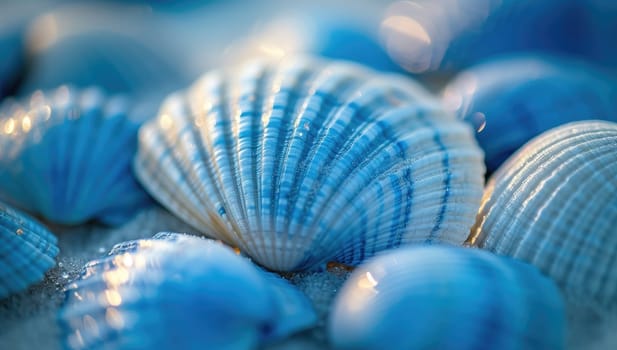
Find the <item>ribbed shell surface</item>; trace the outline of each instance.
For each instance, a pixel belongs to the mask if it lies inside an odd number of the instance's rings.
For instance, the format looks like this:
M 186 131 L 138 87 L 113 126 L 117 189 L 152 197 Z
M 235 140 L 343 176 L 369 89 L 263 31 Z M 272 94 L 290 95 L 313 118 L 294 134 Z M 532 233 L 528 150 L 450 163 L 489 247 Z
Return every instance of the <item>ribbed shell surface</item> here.
M 65 347 L 72 349 L 166 349 L 170 348 L 189 349 L 251 349 L 265 341 L 275 340 L 311 326 L 317 319 L 311 304 L 303 294 L 282 278 L 261 270 L 220 242 L 176 233 L 159 233 L 154 238 L 125 242 L 114 246 L 108 257 L 87 262 L 80 279 L 66 287 L 65 304 L 58 315 Z
M 277 270 L 299 270 L 314 267 L 329 260 L 355 264 L 381 250 L 407 243 L 445 242 L 460 245 L 471 226 L 481 196 L 483 167 L 482 156 L 469 127 L 441 109 L 422 88 L 402 77 L 378 74 L 348 63 L 293 59 L 276 64 L 254 62 L 228 72 L 214 71 L 205 75 L 186 91 L 170 96 L 161 107 L 158 118 L 146 124 L 140 131 L 135 170 L 138 178 L 154 197 L 173 212 L 204 233 L 238 247 L 266 268 Z
M 55 265 L 55 258 L 58 253 L 57 240 L 54 235 L 41 225 L 28 216 L 0 202 L 0 298 L 4 298 L 10 294 L 24 290 L 32 284 L 43 279 L 45 272 Z
M 617 183 L 617 124 L 603 121 L 585 121 L 567 124 L 549 131 L 532 140 L 510 158 L 491 178 L 486 189 L 476 223 L 468 240 L 470 244 L 501 254 L 508 255 L 535 265 L 547 275 L 554 279 L 572 300 L 603 309 L 615 309 L 617 302 Z
M 565 318 L 562 298 L 556 285 L 531 265 L 476 249 L 440 246 L 405 247 L 385 252 L 357 268 L 346 282 L 335 299 L 328 323 L 329 336 L 333 347 L 341 349 L 458 349 L 563 349 L 565 340 Z
M 0 108 L 0 197 L 12 204 L 38 214 L 50 221 L 65 224 L 77 224 L 92 220 L 96 220 L 109 224 L 119 224 L 129 219 L 137 211 L 150 203 L 149 197 L 134 178 L 130 165 L 137 146 L 137 131 L 144 119 L 129 114 L 131 107 L 126 99 L 119 97 L 108 97 L 99 89 L 74 90 L 64 86 L 46 94 L 39 92 L 33 94 L 30 100 L 22 103 L 8 101 Z

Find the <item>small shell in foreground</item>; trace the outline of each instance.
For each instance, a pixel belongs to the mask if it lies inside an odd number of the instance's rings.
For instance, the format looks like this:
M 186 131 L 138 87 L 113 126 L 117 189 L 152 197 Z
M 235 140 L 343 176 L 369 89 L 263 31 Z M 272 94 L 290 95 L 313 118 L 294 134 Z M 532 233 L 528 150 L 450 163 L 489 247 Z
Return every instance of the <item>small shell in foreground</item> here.
M 404 244 L 443 242 L 461 245 L 474 221 L 482 191 L 484 170 L 481 152 L 476 144 L 470 127 L 442 109 L 423 88 L 402 76 L 378 74 L 355 64 L 305 59 L 289 59 L 277 64 L 253 62 L 229 71 L 214 71 L 205 75 L 186 91 L 171 95 L 162 105 L 158 118 L 147 123 L 140 130 L 138 151 L 134 166 L 137 177 L 150 193 L 168 209 L 205 234 L 237 247 L 260 264 L 272 270 L 285 271 L 318 268 L 331 261 L 354 265 L 379 251 Z
M 536 55 L 521 55 L 493 60 L 476 66 L 462 72 L 445 88 L 443 96 L 444 103 L 454 110 L 460 118 L 474 125 L 478 132 L 476 136 L 480 146 L 486 152 L 485 161 L 490 174 L 512 154 L 532 138 L 552 128 L 566 123 L 590 119 L 597 119 L 617 121 L 617 82 L 608 79 L 605 73 L 585 63 L 548 56 Z
M 0 202 L 0 299 L 13 293 L 18 292 L 43 279 L 45 272 L 55 265 L 55 258 L 59 251 L 56 237 L 44 227 L 28 216 Z
M 272 341 L 309 327 L 316 322 L 316 316 L 307 298 L 286 281 L 261 270 L 229 248 L 218 242 L 180 234 L 164 233 L 149 239 L 127 242 L 115 247 L 108 257 L 88 263 L 81 278 L 67 287 L 65 303 L 60 313 L 60 320 L 66 347 L 73 349 L 88 349 L 108 346 L 118 349 L 179 348 L 184 349 L 250 349 L 265 341 Z
M 563 348 L 565 339 L 565 318 L 562 300 L 556 285 L 532 266 L 518 261 L 474 249 L 439 246 L 424 247 L 407 247 L 385 252 L 356 269 L 337 296 L 329 320 L 329 338 L 336 349 L 349 349 L 559 349 Z
M 468 240 L 469 244 L 501 254 L 527 261 L 555 280 L 570 300 L 603 310 L 616 310 L 617 304 L 617 210 L 617 124 L 603 121 L 586 121 L 567 124 L 544 133 L 528 143 L 504 163 L 488 182 L 476 223 Z
M 93 219 L 108 224 L 120 224 L 131 218 L 136 212 L 150 203 L 150 198 L 136 181 L 132 173 L 130 164 L 137 146 L 137 129 L 145 119 L 132 114 L 128 101 L 120 97 L 108 97 L 101 91 L 95 88 L 76 90 L 64 86 L 46 94 L 40 92 L 34 93 L 30 99 L 21 103 L 7 101 L 0 107 L 0 197 L 16 206 L 37 214 L 50 221 L 63 224 L 79 224 Z

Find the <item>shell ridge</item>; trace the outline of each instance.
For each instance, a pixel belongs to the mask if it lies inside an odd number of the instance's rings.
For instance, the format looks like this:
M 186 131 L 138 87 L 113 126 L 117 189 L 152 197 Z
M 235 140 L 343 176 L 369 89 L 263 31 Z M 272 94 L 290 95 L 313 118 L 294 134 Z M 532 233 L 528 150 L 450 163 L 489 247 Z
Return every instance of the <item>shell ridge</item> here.
M 302 117 L 303 104 L 310 96 L 309 92 L 313 85 L 316 72 L 313 71 L 311 66 L 305 66 L 298 74 L 297 80 L 292 87 L 289 87 L 288 98 L 285 104 L 281 125 L 276 142 L 276 150 L 273 167 L 273 202 L 271 202 L 271 217 L 273 226 L 274 240 L 275 247 L 282 249 L 279 264 L 287 264 L 291 254 L 297 248 L 288 246 L 288 236 L 297 236 L 296 232 L 285 232 L 288 227 L 284 216 L 280 217 L 280 203 L 285 200 L 284 207 L 288 205 L 289 197 L 281 197 L 281 194 L 288 195 L 288 191 L 283 191 L 282 185 L 284 184 L 283 176 L 293 176 L 285 173 L 285 163 L 289 157 L 291 142 L 295 129 L 294 126 L 297 122 L 298 118 Z
M 310 90 L 295 120 L 293 133 L 289 148 L 291 154 L 292 148 L 297 150 L 298 155 L 289 156 L 284 164 L 283 174 L 290 180 L 281 191 L 281 196 L 288 198 L 283 211 L 277 214 L 286 218 L 286 231 L 292 235 L 296 246 L 306 246 L 310 243 L 302 233 L 298 231 L 299 222 L 298 218 L 293 216 L 293 212 L 297 210 L 301 184 L 306 175 L 305 168 L 313 158 L 320 142 L 318 134 L 322 129 L 318 128 L 331 118 L 332 114 L 340 105 L 335 97 L 329 91 L 336 87 L 339 93 L 345 94 L 349 86 L 353 84 L 353 80 L 337 71 L 333 67 L 332 71 L 327 69 L 314 77 Z M 284 246 L 289 246 L 285 240 Z

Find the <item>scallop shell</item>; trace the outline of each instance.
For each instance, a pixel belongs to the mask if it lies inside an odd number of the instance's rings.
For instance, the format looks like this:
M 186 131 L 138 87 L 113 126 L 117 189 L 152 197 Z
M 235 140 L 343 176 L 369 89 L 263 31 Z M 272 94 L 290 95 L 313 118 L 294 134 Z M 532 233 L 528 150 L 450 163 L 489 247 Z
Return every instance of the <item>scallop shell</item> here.
M 0 202 L 0 299 L 13 293 L 18 292 L 43 279 L 45 272 L 55 265 L 55 258 L 59 251 L 56 237 L 41 225 L 28 216 Z
M 22 104 L 11 102 L 4 103 L 0 112 L 0 197 L 17 206 L 38 214 L 51 221 L 66 224 L 77 224 L 93 219 L 109 224 L 118 224 L 127 220 L 137 211 L 149 203 L 150 199 L 132 175 L 131 161 L 137 146 L 137 130 L 145 118 L 130 114 L 127 101 L 119 97 L 106 97 L 99 89 L 72 90 L 64 86 L 48 94 L 38 92 L 32 95 L 31 102 Z
M 440 246 L 400 248 L 380 255 L 355 270 L 336 297 L 329 320 L 328 329 L 331 341 L 335 348 L 346 349 L 469 349 L 562 349 L 565 342 L 565 314 L 561 296 L 555 284 L 532 266 L 512 259 L 497 256 L 480 250 Z
M 235 246 L 268 269 L 288 271 L 320 267 L 330 259 L 353 265 L 381 250 L 409 243 L 444 242 L 461 245 L 473 222 L 481 196 L 483 167 L 482 154 L 475 143 L 471 129 L 438 107 L 425 91 L 410 81 L 396 75 L 380 75 L 348 63 L 292 59 L 279 64 L 251 63 L 229 72 L 214 71 L 205 75 L 185 92 L 172 95 L 163 103 L 158 118 L 142 126 L 135 168 L 137 177 L 151 194 L 170 210 L 202 232 Z
M 163 232 L 151 239 L 126 242 L 113 248 L 110 256 L 88 263 L 81 278 L 67 287 L 65 303 L 60 313 L 60 320 L 66 347 L 73 349 L 112 348 L 116 349 L 191 348 L 234 349 L 254 348 L 261 342 L 275 340 L 313 325 L 316 321 L 316 315 L 308 299 L 290 284 L 281 278 L 259 269 L 221 243 L 196 237 Z
M 570 122 L 589 119 L 617 120 L 617 83 L 606 79 L 606 75 L 583 63 L 546 56 L 523 55 L 494 60 L 463 72 L 444 90 L 444 102 L 455 109 L 459 116 L 476 126 L 481 131 L 475 136 L 486 154 L 486 161 L 489 172 L 493 171 L 513 153 L 530 139 L 551 128 Z
M 614 231 L 617 226 L 617 188 L 615 182 L 617 175 L 617 124 L 603 121 L 586 121 L 567 124 L 544 133 L 531 141 L 509 159 L 491 178 L 487 186 L 476 222 L 468 241 L 472 245 L 529 262 L 554 279 L 571 300 L 604 309 L 614 309 L 617 304 L 617 236 Z

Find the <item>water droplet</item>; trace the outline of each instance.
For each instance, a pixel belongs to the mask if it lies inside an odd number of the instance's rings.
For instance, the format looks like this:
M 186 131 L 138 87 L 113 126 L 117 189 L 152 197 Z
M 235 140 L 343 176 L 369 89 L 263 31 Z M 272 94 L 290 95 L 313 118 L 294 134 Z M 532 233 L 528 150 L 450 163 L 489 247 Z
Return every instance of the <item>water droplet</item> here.
M 106 250 L 105 247 L 100 247 L 98 250 L 99 253 L 105 253 Z
M 67 279 L 70 277 L 68 273 L 63 273 L 62 276 L 62 278 Z

